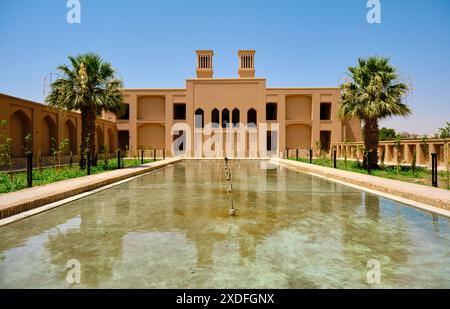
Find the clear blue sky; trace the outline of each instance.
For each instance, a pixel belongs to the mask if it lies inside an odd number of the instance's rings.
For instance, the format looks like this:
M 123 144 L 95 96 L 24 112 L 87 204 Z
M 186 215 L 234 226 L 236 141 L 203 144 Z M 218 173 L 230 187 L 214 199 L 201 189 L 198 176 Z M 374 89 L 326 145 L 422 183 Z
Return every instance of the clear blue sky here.
M 237 75 L 237 49 L 256 49 L 256 67 L 258 76 L 267 78 L 268 87 L 314 87 L 337 86 L 345 75 L 347 67 L 356 63 L 357 58 L 373 55 L 389 56 L 402 75 L 413 83 L 414 92 L 409 102 L 415 114 L 407 119 L 396 118 L 383 122 L 387 126 L 418 133 L 433 133 L 450 119 L 450 0 L 382 0 L 382 24 L 369 24 L 366 20 L 366 0 L 295 0 L 291 1 L 187 0 L 174 1 L 130 0 L 81 0 L 81 24 L 68 24 L 66 20 L 66 0 L 0 0 L 0 92 L 42 102 L 44 76 L 66 60 L 66 56 L 91 51 L 98 53 L 113 64 L 123 77 L 126 87 L 185 87 L 185 79 L 195 75 L 195 49 L 215 49 L 215 76 L 232 77 Z

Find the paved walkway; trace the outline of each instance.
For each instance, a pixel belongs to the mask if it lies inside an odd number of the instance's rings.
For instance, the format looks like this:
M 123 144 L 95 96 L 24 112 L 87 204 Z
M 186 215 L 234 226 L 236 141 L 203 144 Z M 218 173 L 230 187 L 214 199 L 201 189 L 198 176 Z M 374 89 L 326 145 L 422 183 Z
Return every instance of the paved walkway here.
M 146 173 L 172 164 L 181 160 L 178 157 L 146 164 L 136 167 L 121 169 L 94 175 L 81 177 L 62 181 L 42 186 L 38 186 L 31 188 L 5 194 L 0 194 L 0 219 L 1 219 L 51 203 L 89 191 L 132 177 Z
M 286 166 L 300 171 L 312 173 L 338 180 L 377 191 L 420 203 L 422 203 L 450 211 L 450 190 L 435 188 L 406 182 L 367 175 L 336 169 L 284 159 L 274 159 L 272 160 Z

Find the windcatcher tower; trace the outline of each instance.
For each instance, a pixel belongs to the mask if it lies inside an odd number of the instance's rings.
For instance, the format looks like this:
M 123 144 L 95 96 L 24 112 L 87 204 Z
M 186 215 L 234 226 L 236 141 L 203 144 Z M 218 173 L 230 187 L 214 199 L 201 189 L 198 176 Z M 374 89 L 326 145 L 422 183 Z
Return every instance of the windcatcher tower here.
M 255 50 L 240 50 L 238 51 L 239 63 L 239 68 L 238 75 L 239 73 L 239 78 L 254 78 L 255 76 L 255 67 L 254 62 L 255 54 Z
M 196 72 L 197 74 L 197 78 L 212 78 L 213 76 L 213 60 L 214 52 L 211 50 L 198 50 L 196 51 L 197 57 L 197 68 Z

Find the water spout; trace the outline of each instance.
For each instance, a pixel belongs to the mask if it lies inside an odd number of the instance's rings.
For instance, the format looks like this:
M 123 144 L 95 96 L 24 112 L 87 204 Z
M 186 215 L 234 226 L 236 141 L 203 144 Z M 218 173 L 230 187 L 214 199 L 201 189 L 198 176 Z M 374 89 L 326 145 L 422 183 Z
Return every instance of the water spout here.
M 232 183 L 232 177 L 231 170 L 228 165 L 228 159 L 226 156 L 225 161 L 225 175 L 226 181 L 228 185 L 227 192 L 231 194 L 233 190 Z M 235 216 L 236 214 L 236 210 L 234 207 L 233 201 L 233 197 L 231 196 L 230 195 L 231 207 L 228 214 L 231 216 Z

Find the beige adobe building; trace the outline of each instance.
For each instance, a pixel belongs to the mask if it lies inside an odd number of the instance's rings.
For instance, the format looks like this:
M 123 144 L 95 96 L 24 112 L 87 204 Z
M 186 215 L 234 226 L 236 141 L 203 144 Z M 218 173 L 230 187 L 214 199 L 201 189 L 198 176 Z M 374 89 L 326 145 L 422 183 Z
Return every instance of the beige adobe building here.
M 185 135 L 186 144 L 178 148 L 188 157 L 205 156 L 204 145 L 196 153 L 197 145 L 206 139 L 201 132 L 194 132 L 193 128 L 199 130 L 209 124 L 216 130 L 222 129 L 231 131 L 235 136 L 234 140 L 235 146 L 238 140 L 235 130 L 238 126 L 257 126 L 259 130 L 266 123 L 268 127 L 266 147 L 272 152 L 277 145 L 276 155 L 280 155 L 286 149 L 307 149 L 316 146 L 319 140 L 324 149 L 329 150 L 332 144 L 348 140 L 361 141 L 361 125 L 359 120 L 343 121 L 336 117 L 340 104 L 340 95 L 339 88 L 266 88 L 266 78 L 255 78 L 255 50 L 242 50 L 238 52 L 238 78 L 213 78 L 213 59 L 214 53 L 210 50 L 197 50 L 197 61 L 196 78 L 186 79 L 186 89 L 124 89 L 124 96 L 129 112 L 116 121 L 119 137 L 119 147 L 128 147 L 132 152 L 140 148 L 165 149 L 167 156 L 173 155 L 172 144 L 174 140 L 173 126 L 179 124 L 188 125 L 192 130 Z M 251 153 L 251 132 L 246 132 L 243 152 L 238 152 L 235 147 L 230 157 L 263 157 L 261 150 Z M 225 147 L 227 137 L 223 136 L 223 147 Z M 174 134 L 180 136 L 181 132 L 176 129 Z
M 16 168 L 23 168 L 25 165 L 25 152 L 27 149 L 33 152 L 33 156 L 36 164 L 38 157 L 44 165 L 48 164 L 52 164 L 52 155 L 51 151 L 52 147 L 59 145 L 63 140 L 68 139 L 70 144 L 64 149 L 64 155 L 63 162 L 67 163 L 69 159 L 69 154 L 72 153 L 74 161 L 77 161 L 81 140 L 81 114 L 74 112 L 61 113 L 57 110 L 46 105 L 0 93 L 0 120 L 6 120 L 6 126 L 0 129 L 0 135 L 11 137 L 11 154 Z M 101 153 L 101 148 L 106 144 L 110 153 L 114 153 L 117 148 L 117 131 L 115 123 L 107 120 L 98 118 L 96 121 L 96 144 L 97 152 Z M 27 146 L 26 137 L 30 133 L 32 138 L 31 142 Z

